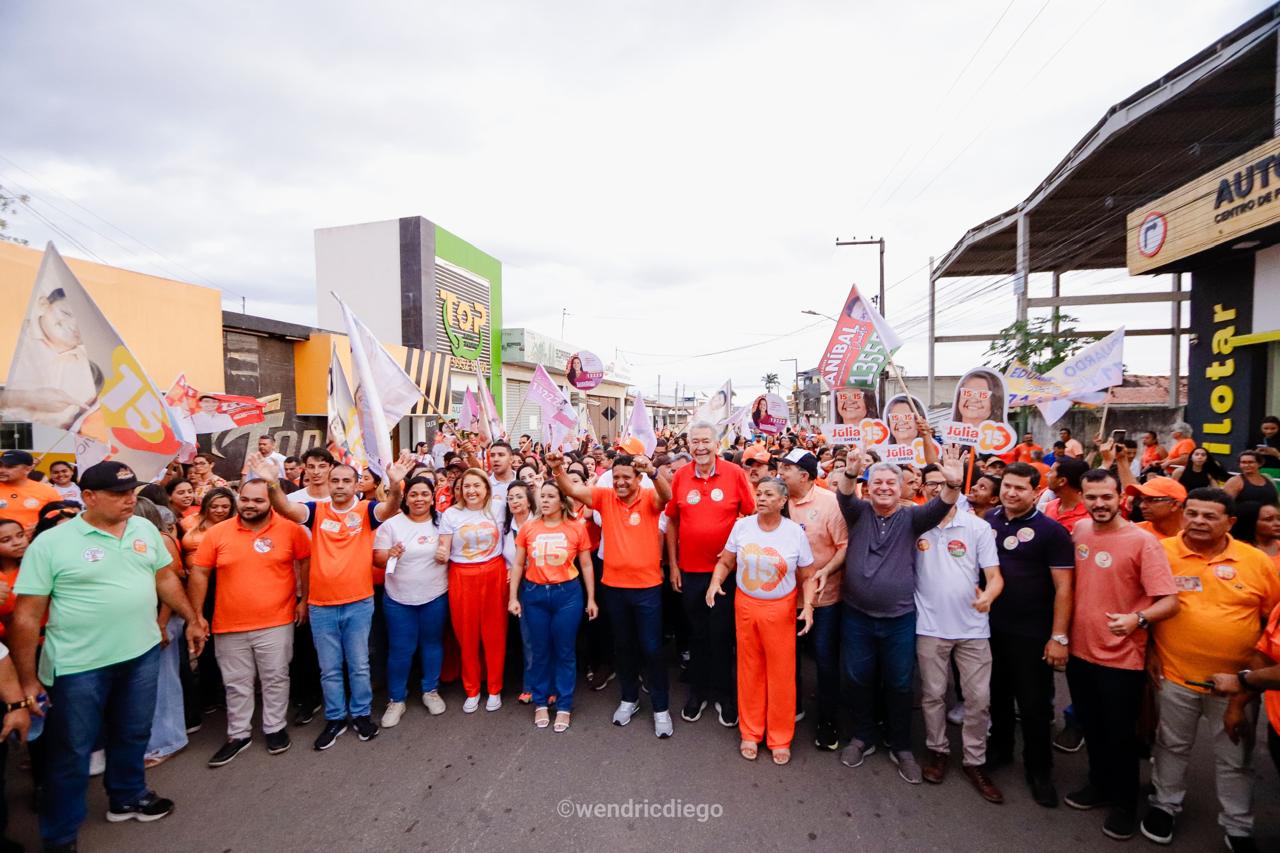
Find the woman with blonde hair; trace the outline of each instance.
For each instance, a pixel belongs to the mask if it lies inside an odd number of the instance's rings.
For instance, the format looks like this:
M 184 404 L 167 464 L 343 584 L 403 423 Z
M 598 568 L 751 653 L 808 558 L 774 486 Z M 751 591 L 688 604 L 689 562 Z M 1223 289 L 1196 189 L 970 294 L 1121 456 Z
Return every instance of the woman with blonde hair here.
M 466 697 L 463 707 L 464 713 L 474 713 L 479 706 L 481 682 L 481 654 L 482 650 L 488 690 L 486 711 L 500 710 L 507 626 L 507 574 L 500 523 L 501 507 L 495 510 L 488 474 L 481 468 L 469 468 L 461 476 L 453 505 L 441 516 L 436 557 L 438 562 L 448 561 L 449 610 L 453 627 L 460 648 L 462 680 Z

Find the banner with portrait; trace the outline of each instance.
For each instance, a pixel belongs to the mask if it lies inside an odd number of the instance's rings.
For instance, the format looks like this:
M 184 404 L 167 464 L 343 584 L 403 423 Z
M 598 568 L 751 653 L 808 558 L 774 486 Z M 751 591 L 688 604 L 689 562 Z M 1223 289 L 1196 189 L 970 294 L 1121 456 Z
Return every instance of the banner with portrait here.
M 952 405 L 950 420 L 943 425 L 940 437 L 944 444 L 958 444 L 974 448 L 980 454 L 1003 454 L 1012 449 L 1018 438 L 1008 420 L 1008 392 L 1002 374 L 985 367 L 976 367 L 965 373 L 957 385 Z
M 779 395 L 768 393 L 759 396 L 754 400 L 750 409 L 750 420 L 752 427 L 756 432 L 772 435 L 778 435 L 784 432 L 789 422 L 789 413 L 787 403 Z

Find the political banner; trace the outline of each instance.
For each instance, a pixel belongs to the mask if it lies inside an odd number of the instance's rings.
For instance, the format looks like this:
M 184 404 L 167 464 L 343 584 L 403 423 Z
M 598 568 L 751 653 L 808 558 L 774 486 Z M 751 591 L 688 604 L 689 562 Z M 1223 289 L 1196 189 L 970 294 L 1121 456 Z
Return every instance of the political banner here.
M 468 387 L 465 392 L 463 404 L 459 415 L 458 422 L 459 429 L 471 433 L 486 434 L 486 429 L 484 420 L 481 416 L 479 404 L 474 392 Z
M 566 437 L 574 435 L 578 425 L 578 416 L 570 400 L 554 382 L 540 363 L 536 367 L 526 393 L 526 401 L 534 403 L 539 408 L 541 415 L 543 441 L 551 448 L 560 449 Z
M 834 390 L 850 384 L 865 387 L 872 387 L 893 353 L 902 346 L 902 342 L 872 304 L 861 296 L 856 285 L 852 285 L 820 363 L 820 372 L 829 389 Z
M 487 436 L 490 441 L 507 440 L 507 432 L 504 424 L 497 410 L 495 401 L 477 363 L 476 374 L 478 385 L 478 399 L 480 407 L 480 412 L 486 426 Z
M 732 381 L 728 380 L 702 404 L 695 409 L 690 419 L 690 424 L 703 421 L 716 425 L 719 431 L 723 432 L 732 413 L 732 402 L 733 396 Z
M 336 461 L 362 470 L 368 466 L 368 460 L 360 425 L 359 415 L 351 389 L 334 347 L 331 351 L 331 359 L 328 378 L 327 427 L 327 448 Z
M 1038 407 L 1047 424 L 1051 425 L 1061 418 L 1073 403 L 1099 404 L 1105 400 L 1105 389 L 1123 382 L 1124 371 L 1123 358 L 1125 329 L 1122 327 L 1066 359 L 1045 374 L 1039 374 L 1020 362 L 1014 362 L 1006 378 L 1010 407 L 1033 405 Z
M 1008 420 L 1008 394 L 1002 375 L 985 367 L 973 368 L 963 376 L 957 386 L 953 401 L 951 420 L 943 425 L 941 438 L 944 443 L 974 447 L 981 454 L 1001 454 L 1010 451 L 1018 438 Z
M 168 405 L 177 411 L 179 419 L 184 427 L 188 421 L 195 434 L 208 434 L 260 423 L 265 419 L 265 403 L 253 397 L 234 395 L 202 393 L 188 383 L 184 374 L 180 374 L 166 393 L 165 398 Z
M 182 448 L 179 432 L 163 396 L 52 244 L 48 243 L 37 275 L 4 388 L 0 393 L 0 420 L 35 422 L 73 433 L 102 445 L 108 458 L 128 464 L 142 481 L 150 481 Z M 101 455 L 101 447 L 85 458 Z
M 637 391 L 634 405 L 628 422 L 624 437 L 636 437 L 642 441 L 646 455 L 652 456 L 656 448 L 657 438 L 653 425 L 642 395 Z
M 603 365 L 599 358 L 591 352 L 583 351 L 571 355 L 567 365 L 566 371 L 569 384 L 580 390 L 590 390 L 596 388 L 602 381 L 605 373 Z
M 781 434 L 789 423 L 789 414 L 786 402 L 776 394 L 768 393 L 757 397 L 751 407 L 750 421 L 755 431 L 766 434 L 775 435 Z
M 843 424 L 829 423 L 822 426 L 821 431 L 832 445 L 843 445 L 862 447 L 862 435 L 860 427 L 855 424 Z

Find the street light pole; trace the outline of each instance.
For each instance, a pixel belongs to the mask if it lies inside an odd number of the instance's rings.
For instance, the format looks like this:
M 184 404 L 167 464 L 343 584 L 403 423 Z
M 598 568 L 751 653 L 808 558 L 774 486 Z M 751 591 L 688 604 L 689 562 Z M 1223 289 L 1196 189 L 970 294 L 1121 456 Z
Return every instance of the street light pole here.
M 793 365 L 793 382 L 792 403 L 794 420 L 798 425 L 800 412 L 799 397 L 798 372 L 798 359 L 794 358 L 779 359 L 782 363 L 791 362 Z
M 863 240 L 854 239 L 846 241 L 836 240 L 834 245 L 839 246 L 877 245 L 879 249 L 879 284 L 877 306 L 881 316 L 886 316 L 885 299 L 885 270 L 884 266 L 885 254 L 885 241 L 882 237 Z

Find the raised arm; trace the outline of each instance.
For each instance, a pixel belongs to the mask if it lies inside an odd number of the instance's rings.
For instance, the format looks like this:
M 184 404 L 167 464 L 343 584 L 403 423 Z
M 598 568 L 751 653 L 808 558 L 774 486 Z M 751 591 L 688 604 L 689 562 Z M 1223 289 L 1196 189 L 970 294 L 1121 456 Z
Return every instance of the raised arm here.
M 658 473 L 651 460 L 646 456 L 641 455 L 634 457 L 633 465 L 638 474 L 649 476 L 654 485 L 655 494 L 654 501 L 656 510 L 662 511 L 671 497 L 671 484 L 669 479 Z
M 388 483 L 387 499 L 378 503 L 374 510 L 374 516 L 380 522 L 384 522 L 401 512 L 404 479 L 415 464 L 412 455 L 407 451 L 402 451 L 397 461 L 387 467 L 386 472 Z
M 281 515 L 299 524 L 304 524 L 307 520 L 309 512 L 305 504 L 293 503 L 289 501 L 280 486 L 278 469 L 273 461 L 264 459 L 261 455 L 255 452 L 246 459 L 246 468 L 268 484 L 268 493 L 272 508 Z
M 558 451 L 548 453 L 545 460 L 555 478 L 558 488 L 565 494 L 584 505 L 592 508 L 591 488 L 585 485 L 576 484 L 569 479 L 564 467 L 564 455 Z

